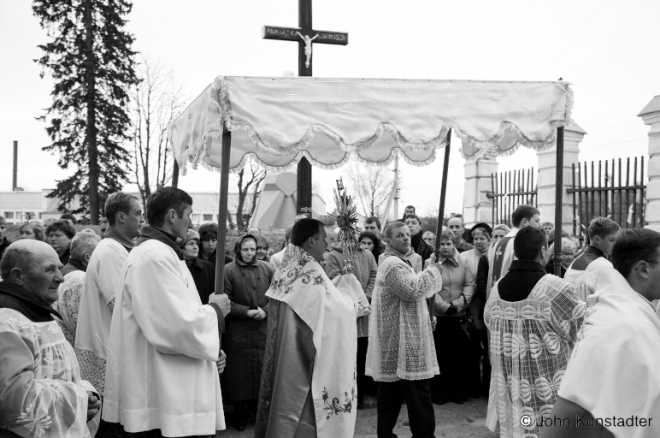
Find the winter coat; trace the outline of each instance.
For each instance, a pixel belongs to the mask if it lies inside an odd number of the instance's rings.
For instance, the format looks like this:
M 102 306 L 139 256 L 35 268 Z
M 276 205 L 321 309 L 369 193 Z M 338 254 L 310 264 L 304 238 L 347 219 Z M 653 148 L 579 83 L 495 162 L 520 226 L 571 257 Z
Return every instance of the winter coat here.
M 231 302 L 231 311 L 227 316 L 223 349 L 227 355 L 227 364 L 224 372 L 227 384 L 227 394 L 230 401 L 258 400 L 263 361 L 266 345 L 267 325 L 267 319 L 259 320 L 247 317 L 248 310 L 256 310 L 258 306 L 268 313 L 268 299 L 265 295 L 274 276 L 274 268 L 267 262 L 257 261 L 253 264 L 247 264 L 237 259 L 225 266 L 225 290 Z

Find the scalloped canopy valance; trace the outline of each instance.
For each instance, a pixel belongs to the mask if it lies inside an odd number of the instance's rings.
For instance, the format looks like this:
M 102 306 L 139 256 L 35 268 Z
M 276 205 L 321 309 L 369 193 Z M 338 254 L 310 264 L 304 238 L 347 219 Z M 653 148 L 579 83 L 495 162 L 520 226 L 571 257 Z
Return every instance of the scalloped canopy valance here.
M 189 163 L 220 168 L 222 131 L 226 129 L 232 133 L 230 169 L 239 170 L 250 155 L 269 170 L 279 171 L 294 165 L 305 155 L 314 166 L 329 169 L 340 167 L 350 159 L 377 164 L 388 164 L 397 153 L 413 165 L 427 165 L 435 159 L 436 150 L 444 147 L 449 128 L 462 140 L 462 154 L 469 159 L 490 151 L 499 155 L 511 153 L 521 145 L 540 150 L 554 145 L 556 128 L 570 124 L 573 95 L 567 82 L 529 82 L 422 80 L 285 77 L 230 77 L 220 76 L 172 123 L 170 136 L 173 153 L 182 170 Z

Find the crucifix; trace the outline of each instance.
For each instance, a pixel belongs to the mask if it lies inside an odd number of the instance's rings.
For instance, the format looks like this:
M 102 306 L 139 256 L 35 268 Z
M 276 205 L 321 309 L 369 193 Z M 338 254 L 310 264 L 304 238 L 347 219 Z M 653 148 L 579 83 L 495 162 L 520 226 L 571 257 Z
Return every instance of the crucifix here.
M 269 26 L 263 26 L 263 39 L 270 39 L 292 41 L 297 41 L 299 46 L 298 55 L 298 76 L 312 76 L 313 44 L 319 43 L 324 44 L 348 45 L 348 33 L 314 30 L 312 26 L 312 0 L 299 0 L 299 28 L 289 28 Z M 297 211 L 300 213 L 312 207 L 312 170 L 311 165 L 307 159 L 303 157 L 298 164 L 297 175 Z

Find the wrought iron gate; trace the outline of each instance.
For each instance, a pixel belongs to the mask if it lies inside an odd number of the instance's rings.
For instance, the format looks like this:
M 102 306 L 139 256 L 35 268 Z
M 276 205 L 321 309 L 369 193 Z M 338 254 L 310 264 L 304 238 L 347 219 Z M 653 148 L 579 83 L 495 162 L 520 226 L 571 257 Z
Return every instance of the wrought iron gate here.
M 487 197 L 493 200 L 492 217 L 492 225 L 503 223 L 511 227 L 510 219 L 513 211 L 519 204 L 527 204 L 536 207 L 538 202 L 537 195 L 537 186 L 538 182 L 535 179 L 537 173 L 533 167 L 528 169 L 516 170 L 491 174 L 492 192 L 487 194 Z
M 646 189 L 645 168 L 645 157 L 641 156 L 639 160 L 636 156 L 631 163 L 631 158 L 614 160 L 616 159 L 588 163 L 584 162 L 572 166 L 573 188 L 568 188 L 567 192 L 573 194 L 573 234 L 577 236 L 582 240 L 590 222 L 593 218 L 601 216 L 610 218 L 616 222 L 623 228 L 642 228 L 645 224 L 645 193 Z

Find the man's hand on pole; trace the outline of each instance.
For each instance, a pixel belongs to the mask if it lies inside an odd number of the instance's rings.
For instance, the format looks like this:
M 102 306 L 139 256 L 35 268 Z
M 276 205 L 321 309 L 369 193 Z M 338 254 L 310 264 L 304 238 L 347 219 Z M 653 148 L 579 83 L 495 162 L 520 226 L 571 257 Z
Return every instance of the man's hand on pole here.
M 212 303 L 217 304 L 220 308 L 223 315 L 225 318 L 230 312 L 231 308 L 229 299 L 227 295 L 223 293 L 219 294 L 212 293 L 209 298 L 209 304 Z

